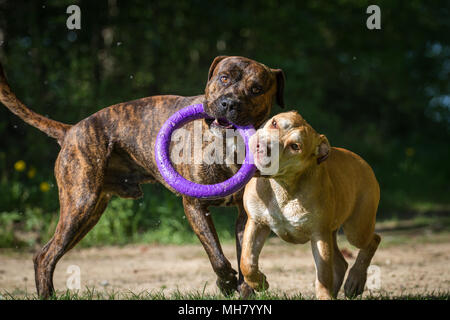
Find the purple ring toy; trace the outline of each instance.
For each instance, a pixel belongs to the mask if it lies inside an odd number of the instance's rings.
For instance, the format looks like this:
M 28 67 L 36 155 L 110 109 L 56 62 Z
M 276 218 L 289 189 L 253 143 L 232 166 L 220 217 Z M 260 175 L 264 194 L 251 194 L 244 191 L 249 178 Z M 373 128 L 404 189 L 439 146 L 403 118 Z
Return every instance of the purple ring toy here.
M 156 161 L 159 171 L 166 182 L 173 188 L 180 193 L 191 197 L 209 199 L 222 198 L 236 192 L 246 185 L 248 181 L 252 178 L 256 170 L 253 159 L 253 156 L 249 149 L 248 143 L 251 136 L 256 132 L 252 125 L 244 126 L 235 126 L 244 140 L 246 152 L 245 160 L 237 173 L 230 178 L 220 183 L 211 185 L 204 185 L 195 183 L 184 178 L 174 169 L 170 160 L 169 151 L 170 144 L 173 131 L 181 127 L 188 122 L 204 118 L 212 119 L 205 112 L 202 104 L 195 104 L 184 108 L 175 113 L 163 124 L 158 134 L 155 145 L 155 155 Z

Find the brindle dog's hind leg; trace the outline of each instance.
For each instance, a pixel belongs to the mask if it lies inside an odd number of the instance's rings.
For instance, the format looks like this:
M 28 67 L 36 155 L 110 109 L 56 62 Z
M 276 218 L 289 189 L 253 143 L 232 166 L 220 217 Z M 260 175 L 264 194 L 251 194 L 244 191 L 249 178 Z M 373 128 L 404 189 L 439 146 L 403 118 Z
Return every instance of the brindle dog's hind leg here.
M 53 273 L 57 262 L 65 253 L 76 245 L 97 222 L 107 205 L 110 195 L 102 193 L 102 185 L 106 159 L 95 160 L 83 158 L 84 152 L 80 152 L 80 148 L 64 148 L 58 157 L 55 169 L 56 176 L 59 188 L 60 208 L 60 218 L 53 237 L 34 257 L 35 277 L 37 292 L 40 298 L 48 298 L 54 293 L 53 282 Z
M 218 277 L 217 281 L 217 285 L 223 294 L 228 295 L 237 289 L 236 271 L 232 268 L 230 263 L 224 255 L 210 214 L 207 208 L 196 199 L 183 197 L 183 204 L 185 213 L 191 226 L 198 237 L 207 253 L 213 268 Z

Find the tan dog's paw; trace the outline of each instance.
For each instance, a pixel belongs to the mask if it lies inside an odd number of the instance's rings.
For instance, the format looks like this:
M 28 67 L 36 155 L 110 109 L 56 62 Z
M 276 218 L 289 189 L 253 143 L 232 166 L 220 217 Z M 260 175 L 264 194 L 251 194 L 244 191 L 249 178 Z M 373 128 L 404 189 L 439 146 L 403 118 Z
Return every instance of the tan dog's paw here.
M 345 294 L 347 298 L 353 298 L 363 293 L 365 284 L 366 283 L 367 275 L 366 271 L 362 271 L 355 268 L 352 268 L 350 271 L 344 286 Z
M 266 276 L 262 273 L 258 271 L 255 275 L 252 275 L 248 277 L 244 277 L 245 282 L 256 291 L 260 292 L 261 291 L 267 290 L 269 288 L 269 284 L 266 279 Z
M 328 293 L 330 292 L 318 292 L 320 293 L 316 293 L 316 298 L 319 300 L 333 300 L 333 298 L 331 294 Z

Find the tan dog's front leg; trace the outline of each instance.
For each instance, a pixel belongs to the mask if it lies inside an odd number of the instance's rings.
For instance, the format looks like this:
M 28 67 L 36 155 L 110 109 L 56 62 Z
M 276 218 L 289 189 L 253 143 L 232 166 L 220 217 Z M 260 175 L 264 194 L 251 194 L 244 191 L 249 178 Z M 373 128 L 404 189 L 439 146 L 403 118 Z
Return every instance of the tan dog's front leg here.
M 264 274 L 259 271 L 258 264 L 259 256 L 265 241 L 270 232 L 270 228 L 268 226 L 260 224 L 249 218 L 246 224 L 243 240 L 241 259 L 241 270 L 243 274 L 245 282 L 256 291 L 260 291 L 268 289 L 269 285 Z
M 316 281 L 315 285 L 316 297 L 321 300 L 328 299 L 332 299 L 333 279 L 333 247 L 332 236 L 331 232 L 322 232 L 322 233 L 314 235 L 311 240 L 312 250 L 315 262 L 316 268 Z

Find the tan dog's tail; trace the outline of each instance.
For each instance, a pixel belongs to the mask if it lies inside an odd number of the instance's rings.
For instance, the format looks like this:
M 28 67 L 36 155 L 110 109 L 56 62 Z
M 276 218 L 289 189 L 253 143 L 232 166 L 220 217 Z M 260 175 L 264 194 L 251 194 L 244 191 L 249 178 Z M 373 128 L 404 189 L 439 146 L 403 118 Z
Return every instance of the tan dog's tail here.
M 35 127 L 44 132 L 49 136 L 57 139 L 58 143 L 61 145 L 64 139 L 65 134 L 71 127 L 71 125 L 65 124 L 48 118 L 34 112 L 25 106 L 16 96 L 12 91 L 7 81 L 1 63 L 0 66 L 0 102 L 4 104 L 8 109 L 27 123 Z

